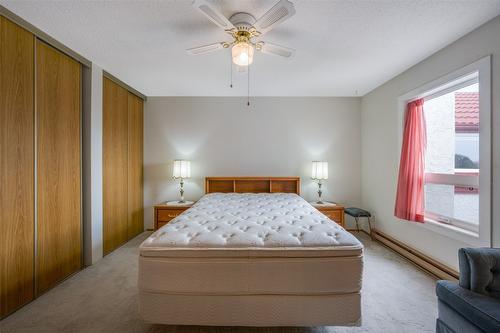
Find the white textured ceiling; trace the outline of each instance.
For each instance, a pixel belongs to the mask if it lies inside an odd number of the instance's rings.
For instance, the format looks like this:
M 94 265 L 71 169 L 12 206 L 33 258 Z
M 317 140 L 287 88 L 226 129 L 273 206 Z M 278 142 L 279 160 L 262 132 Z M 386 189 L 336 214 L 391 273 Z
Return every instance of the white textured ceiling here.
M 350 96 L 363 95 L 396 75 L 487 21 L 500 14 L 500 0 L 439 0 L 360 0 L 314 1 L 294 1 L 297 12 L 295 16 L 264 36 L 263 40 L 297 49 L 295 57 L 290 60 L 258 53 L 251 68 L 251 96 Z M 241 96 L 247 93 L 246 74 L 235 74 L 235 88 L 229 88 L 230 59 L 229 50 L 202 56 L 188 56 L 184 49 L 228 39 L 226 34 L 191 6 L 191 0 L 165 1 L 0 1 L 4 6 L 148 96 Z M 246 11 L 258 18 L 278 0 L 227 1 L 211 1 L 228 17 L 235 12 Z

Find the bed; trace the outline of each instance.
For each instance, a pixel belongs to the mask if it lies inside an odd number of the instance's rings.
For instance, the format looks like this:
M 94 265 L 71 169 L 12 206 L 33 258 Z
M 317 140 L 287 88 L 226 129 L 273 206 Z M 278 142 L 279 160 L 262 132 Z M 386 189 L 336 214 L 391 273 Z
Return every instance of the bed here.
M 306 326 L 359 325 L 361 321 L 361 293 L 363 262 L 363 246 L 355 237 L 315 209 L 298 195 L 300 187 L 298 178 L 225 178 L 206 178 L 206 194 L 192 207 L 153 234 L 141 244 L 139 260 L 139 306 L 141 315 L 145 321 L 159 324 L 184 325 L 239 326 Z

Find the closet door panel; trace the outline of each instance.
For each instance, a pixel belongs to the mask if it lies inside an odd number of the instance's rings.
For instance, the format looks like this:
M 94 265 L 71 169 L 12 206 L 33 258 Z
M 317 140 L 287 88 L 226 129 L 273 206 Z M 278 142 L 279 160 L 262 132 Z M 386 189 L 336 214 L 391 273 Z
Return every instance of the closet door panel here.
M 129 92 L 128 94 L 128 182 L 128 205 L 129 209 L 128 224 L 128 238 L 130 239 L 143 232 L 143 100 Z
M 103 184 L 103 213 L 104 217 L 103 226 L 103 232 L 104 254 L 108 254 L 128 240 L 128 204 L 127 206 L 128 188 L 127 184 L 128 176 L 128 92 L 117 84 L 105 77 L 103 80 Z
M 82 263 L 81 186 L 81 65 L 76 61 L 37 39 L 36 46 L 36 106 L 37 128 L 37 263 L 37 293 L 42 293 L 73 273 L 81 269 Z
M 34 90 L 34 36 L 0 15 L 0 204 L 0 317 L 3 317 L 33 299 L 34 247 Z

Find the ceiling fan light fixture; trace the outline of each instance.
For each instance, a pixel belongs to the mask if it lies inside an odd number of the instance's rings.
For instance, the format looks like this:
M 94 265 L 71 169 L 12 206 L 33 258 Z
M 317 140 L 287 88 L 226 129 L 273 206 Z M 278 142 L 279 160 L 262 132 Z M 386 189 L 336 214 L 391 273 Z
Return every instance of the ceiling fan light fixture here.
M 232 48 L 232 59 L 233 63 L 239 66 L 243 67 L 248 66 L 253 63 L 254 49 L 253 45 L 247 42 L 237 42 Z

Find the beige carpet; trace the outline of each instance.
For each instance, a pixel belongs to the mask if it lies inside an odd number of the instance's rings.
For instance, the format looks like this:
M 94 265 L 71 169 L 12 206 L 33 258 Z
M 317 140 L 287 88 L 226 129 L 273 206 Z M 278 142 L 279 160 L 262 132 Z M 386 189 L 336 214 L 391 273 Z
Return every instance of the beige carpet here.
M 37 333 L 52 332 L 157 332 L 240 333 L 238 332 L 279 333 L 291 332 L 297 333 L 370 332 L 433 332 L 437 309 L 434 291 L 435 279 L 418 269 L 401 257 L 362 234 L 360 238 L 365 245 L 365 268 L 362 294 L 363 312 L 363 322 L 361 327 L 268 328 L 220 327 L 194 327 L 151 325 L 142 322 L 138 315 L 137 307 L 137 264 L 138 246 L 150 233 L 144 233 L 92 266 L 75 275 L 36 300 L 0 322 L 0 333 L 14 332 L 18 333 L 29 332 Z

